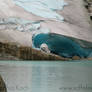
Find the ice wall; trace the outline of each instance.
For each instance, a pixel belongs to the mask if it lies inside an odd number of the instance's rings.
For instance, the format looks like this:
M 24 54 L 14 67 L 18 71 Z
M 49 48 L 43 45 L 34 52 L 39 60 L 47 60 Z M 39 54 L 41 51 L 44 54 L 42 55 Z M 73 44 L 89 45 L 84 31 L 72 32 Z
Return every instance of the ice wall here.
M 82 58 L 83 57 L 84 58 L 85 56 L 85 58 L 89 56 L 91 54 L 92 50 L 92 49 L 86 49 L 81 46 L 76 42 L 67 37 L 60 35 L 51 33 L 49 34 L 39 34 L 35 36 L 34 35 L 33 43 L 35 48 L 40 48 L 40 47 L 44 42 L 48 47 L 48 48 L 51 52 L 52 53 L 57 54 L 57 55 L 70 58 L 74 56 L 78 56 Z

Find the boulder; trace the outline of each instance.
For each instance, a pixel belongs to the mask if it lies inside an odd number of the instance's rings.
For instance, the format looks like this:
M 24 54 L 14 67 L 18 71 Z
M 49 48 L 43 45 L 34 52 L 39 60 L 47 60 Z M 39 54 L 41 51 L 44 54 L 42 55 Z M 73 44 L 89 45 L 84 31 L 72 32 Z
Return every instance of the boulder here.
M 40 47 L 41 50 L 45 52 L 50 53 L 50 49 L 49 51 L 47 44 L 43 43 Z
M 78 56 L 73 56 L 72 59 L 75 60 L 80 60 L 80 57 Z

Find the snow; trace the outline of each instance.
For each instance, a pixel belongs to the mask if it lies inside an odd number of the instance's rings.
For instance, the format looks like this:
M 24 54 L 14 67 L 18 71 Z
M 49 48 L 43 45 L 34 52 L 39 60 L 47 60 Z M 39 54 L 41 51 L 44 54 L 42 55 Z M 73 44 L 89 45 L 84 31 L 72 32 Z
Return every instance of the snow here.
M 88 16 L 85 15 L 87 14 L 83 5 L 83 0 L 65 0 L 68 4 L 64 9 L 58 8 L 62 10 L 58 11 L 55 11 L 58 9 L 52 9 L 53 12 L 57 12 L 57 14 L 61 15 L 59 16 L 64 16 L 65 21 L 64 22 L 54 21 L 56 20 L 51 20 L 47 18 L 45 18 L 38 16 L 35 15 L 30 12 L 25 11 L 23 8 L 15 4 L 14 0 L 0 0 L 0 20 L 3 18 L 5 19 L 7 18 L 9 19 L 10 17 L 17 18 L 21 18 L 22 20 L 20 20 L 23 24 L 24 26 L 23 20 L 31 21 L 34 24 L 35 23 L 38 23 L 38 24 L 35 25 L 36 26 L 39 26 L 35 28 L 37 29 L 42 28 L 43 32 L 44 32 L 49 29 L 50 33 L 54 33 L 67 36 L 72 37 L 83 40 L 90 42 L 92 42 L 92 28 L 90 24 L 89 23 Z M 1 27 L 5 27 L 6 25 L 6 24 L 3 26 L 4 25 L 0 25 L 0 41 L 6 41 L 19 43 L 24 46 L 31 46 L 32 44 L 32 40 L 31 42 L 32 36 L 32 32 L 21 32 L 18 30 L 16 31 L 12 29 L 12 25 L 9 26 L 11 26 L 11 30 L 10 28 L 8 29 L 1 28 Z M 27 25 L 26 27 L 28 30 L 31 25 Z M 89 47 L 89 45 L 84 45 L 87 47 Z M 25 2 L 29 1 L 30 0 L 25 0 Z M 23 1 L 21 0 L 16 0 L 19 1 Z M 30 1 L 34 1 L 36 0 L 32 0 Z M 11 19 L 12 21 L 14 20 L 12 19 Z M 2 21 L 0 21 L 0 22 L 2 23 Z M 39 21 L 41 23 L 39 24 Z M 45 0 L 41 0 L 43 1 Z M 48 2 L 50 2 L 49 0 Z M 53 1 L 54 3 L 54 0 Z M 26 23 L 25 21 L 24 22 Z M 46 30 L 43 30 L 44 29 Z M 33 27 L 34 25 L 33 26 L 32 24 Z
M 63 1 L 65 0 L 15 0 L 13 1 L 17 4 L 16 5 L 20 6 L 25 9 L 25 10 L 34 14 L 38 16 L 51 19 L 63 21 L 64 19 L 62 16 L 57 13 L 56 14 L 56 10 L 63 10 L 63 7 L 68 4 Z

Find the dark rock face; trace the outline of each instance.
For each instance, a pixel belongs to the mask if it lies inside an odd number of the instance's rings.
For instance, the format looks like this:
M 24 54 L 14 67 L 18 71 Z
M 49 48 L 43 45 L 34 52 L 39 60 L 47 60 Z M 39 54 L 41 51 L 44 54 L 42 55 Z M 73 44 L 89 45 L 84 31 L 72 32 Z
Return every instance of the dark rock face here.
M 92 0 L 84 0 L 85 2 L 85 7 L 87 8 L 91 21 L 92 19 Z
M 7 92 L 6 86 L 1 76 L 0 77 L 0 92 Z

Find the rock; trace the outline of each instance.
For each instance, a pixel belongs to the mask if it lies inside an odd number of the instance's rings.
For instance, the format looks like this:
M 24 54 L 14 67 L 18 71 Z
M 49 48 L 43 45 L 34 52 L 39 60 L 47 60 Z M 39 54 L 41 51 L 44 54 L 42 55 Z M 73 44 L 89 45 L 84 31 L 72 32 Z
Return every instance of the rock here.
M 37 50 L 27 46 L 28 47 L 19 45 L 16 43 L 16 46 L 15 43 L 8 42 L 4 43 L 6 42 L 2 43 L 4 42 L 0 42 L 0 60 L 61 60 L 63 61 L 67 60 L 59 56 L 49 53 L 45 53 L 41 51 Z
M 75 60 L 80 60 L 80 57 L 78 56 L 73 56 L 72 59 Z
M 89 13 L 92 13 L 92 5 L 87 9 L 89 9 Z
M 41 50 L 45 52 L 50 53 L 50 49 L 49 51 L 47 44 L 43 43 L 40 47 Z
M 1 76 L 0 77 L 0 92 L 7 92 L 6 86 Z
M 87 60 L 92 60 L 92 57 L 88 57 L 90 58 L 87 58 Z
M 92 16 L 90 16 L 91 21 L 92 20 Z

